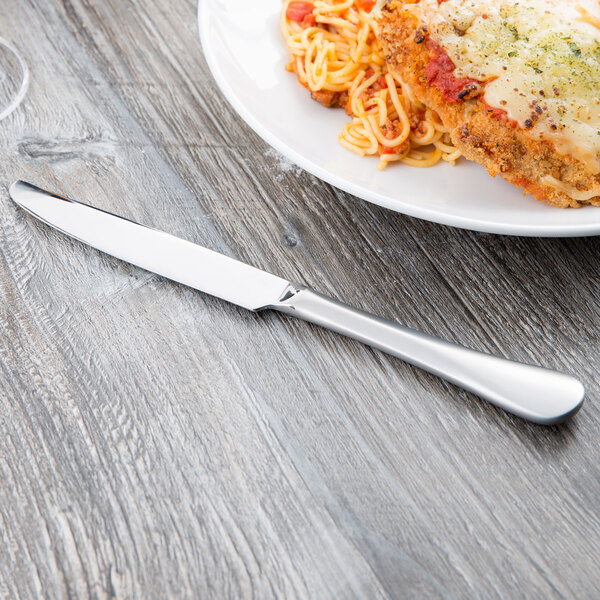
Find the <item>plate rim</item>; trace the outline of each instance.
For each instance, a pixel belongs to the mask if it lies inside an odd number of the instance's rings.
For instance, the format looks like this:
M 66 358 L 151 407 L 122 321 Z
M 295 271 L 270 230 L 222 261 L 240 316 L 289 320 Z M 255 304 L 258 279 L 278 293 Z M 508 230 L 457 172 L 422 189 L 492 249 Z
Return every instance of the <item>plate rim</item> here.
M 328 171 L 295 150 L 274 134 L 256 118 L 236 95 L 220 68 L 218 60 L 209 42 L 210 34 L 208 28 L 211 0 L 199 0 L 197 13 L 198 29 L 202 50 L 212 76 L 227 101 L 247 125 L 261 138 L 285 157 L 307 172 L 333 186 L 359 199 L 385 208 L 401 214 L 438 224 L 475 232 L 524 237 L 552 237 L 559 238 L 600 236 L 600 223 L 587 223 L 564 225 L 540 225 L 495 223 L 468 217 L 450 214 L 414 204 L 408 204 L 401 201 L 401 207 L 383 195 L 372 191 L 366 195 L 361 187 Z M 555 210 L 586 210 L 584 209 L 560 209 Z

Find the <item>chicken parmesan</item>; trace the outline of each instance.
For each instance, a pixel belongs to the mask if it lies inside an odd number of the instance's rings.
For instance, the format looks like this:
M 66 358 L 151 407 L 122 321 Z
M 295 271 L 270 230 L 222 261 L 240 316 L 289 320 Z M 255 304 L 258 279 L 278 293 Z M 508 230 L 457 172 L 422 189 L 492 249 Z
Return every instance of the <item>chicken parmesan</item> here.
M 455 146 L 469 159 L 484 165 L 492 176 L 500 175 L 537 199 L 561 207 L 576 207 L 586 204 L 600 205 L 600 2 L 595 0 L 402 0 L 382 1 L 378 15 L 379 34 L 389 71 L 407 85 L 416 97 L 439 115 Z

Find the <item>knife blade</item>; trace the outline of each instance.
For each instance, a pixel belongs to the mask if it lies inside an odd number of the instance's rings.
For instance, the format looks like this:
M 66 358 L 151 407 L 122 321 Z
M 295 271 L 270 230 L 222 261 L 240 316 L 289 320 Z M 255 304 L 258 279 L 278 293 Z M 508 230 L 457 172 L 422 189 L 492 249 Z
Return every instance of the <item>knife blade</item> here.
M 11 186 L 10 194 L 15 202 L 36 218 L 68 235 L 97 249 L 142 268 L 248 309 L 257 310 L 280 299 L 289 283 L 283 279 L 201 246 L 152 228 L 140 225 L 132 221 L 43 190 L 23 181 L 18 181 Z
M 583 385 L 574 377 L 555 371 L 512 361 L 466 348 L 413 330 L 356 309 L 304 287 L 193 243 L 102 210 L 44 190 L 19 180 L 10 187 L 10 195 L 17 204 L 39 220 L 84 243 L 115 257 L 173 280 L 253 311 L 272 309 L 322 326 L 360 341 L 424 369 L 476 394 L 499 407 L 520 417 L 540 424 L 549 425 L 566 421 L 581 408 L 585 393 Z

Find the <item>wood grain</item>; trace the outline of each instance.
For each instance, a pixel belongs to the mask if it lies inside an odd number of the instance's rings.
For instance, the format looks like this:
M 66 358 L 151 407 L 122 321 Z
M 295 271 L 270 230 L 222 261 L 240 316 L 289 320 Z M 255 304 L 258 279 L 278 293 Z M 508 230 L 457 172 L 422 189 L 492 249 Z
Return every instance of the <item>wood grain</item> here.
M 598 239 L 522 239 L 465 232 L 412 219 L 361 202 L 292 167 L 254 135 L 222 100 L 199 49 L 193 0 L 21 0 L 0 10 L 0 33 L 20 48 L 32 70 L 32 85 L 23 107 L 0 124 L 0 554 L 0 597 L 95 598 L 594 598 L 600 586 L 600 459 L 597 375 L 600 365 L 600 244 Z M 523 422 L 434 377 L 337 335 L 275 314 L 251 314 L 109 258 L 34 222 L 10 203 L 6 184 L 20 177 L 218 249 L 405 324 L 480 349 L 569 371 L 585 382 L 589 396 L 582 412 L 565 427 L 543 428 Z

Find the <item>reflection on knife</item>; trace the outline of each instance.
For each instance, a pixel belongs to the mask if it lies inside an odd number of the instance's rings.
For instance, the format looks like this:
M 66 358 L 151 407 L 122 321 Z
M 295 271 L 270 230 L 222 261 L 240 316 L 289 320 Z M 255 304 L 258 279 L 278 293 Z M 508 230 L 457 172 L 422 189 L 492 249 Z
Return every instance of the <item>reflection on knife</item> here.
M 47 192 L 20 180 L 11 186 L 10 195 L 15 202 L 35 217 L 68 235 L 104 252 L 145 269 L 253 311 L 273 309 L 325 327 L 358 340 L 422 368 L 472 392 L 496 405 L 525 419 L 545 425 L 560 423 L 575 414 L 582 405 L 585 393 L 582 384 L 573 377 L 550 370 L 511 361 L 458 346 L 379 318 L 203 247 L 90 206 Z

